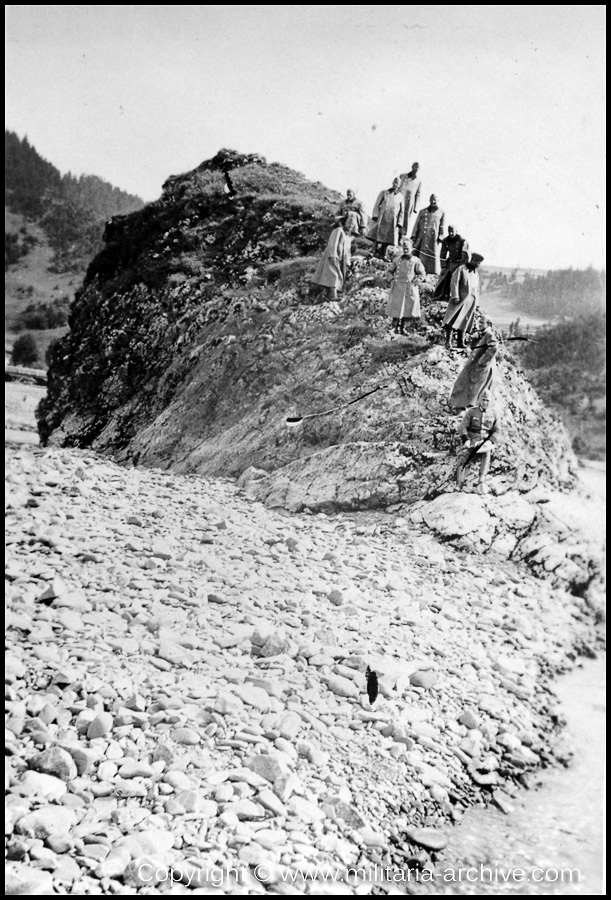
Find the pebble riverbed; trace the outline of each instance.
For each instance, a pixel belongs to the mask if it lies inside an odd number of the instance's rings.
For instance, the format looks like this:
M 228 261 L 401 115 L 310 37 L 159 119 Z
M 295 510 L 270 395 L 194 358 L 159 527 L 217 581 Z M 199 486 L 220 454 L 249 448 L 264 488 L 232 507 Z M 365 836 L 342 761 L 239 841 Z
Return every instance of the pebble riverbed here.
M 477 799 L 507 810 L 516 787 L 527 786 L 532 773 L 572 755 L 561 732 L 552 674 L 573 666 L 573 645 L 597 646 L 597 630 L 585 601 L 550 586 L 507 560 L 459 553 L 400 517 L 379 513 L 289 516 L 247 500 L 231 480 L 172 475 L 155 469 L 123 468 L 89 451 L 7 445 L 6 679 L 7 893 L 361 894 L 406 892 L 387 867 L 435 864 L 446 844 L 449 827 Z M 378 672 L 380 694 L 373 705 L 367 700 L 365 666 Z M 320 873 L 325 866 L 336 874 L 328 882 Z

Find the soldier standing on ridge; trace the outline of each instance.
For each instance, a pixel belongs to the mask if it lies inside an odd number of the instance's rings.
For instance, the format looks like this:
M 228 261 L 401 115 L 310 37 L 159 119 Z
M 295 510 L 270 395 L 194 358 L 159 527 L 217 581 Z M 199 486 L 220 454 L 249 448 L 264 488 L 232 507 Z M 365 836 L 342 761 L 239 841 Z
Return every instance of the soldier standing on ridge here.
M 366 237 L 375 242 L 375 255 L 384 260 L 388 246 L 397 246 L 403 221 L 403 213 L 404 205 L 403 196 L 399 189 L 399 178 L 394 178 L 391 188 L 380 192 L 376 201 L 372 215 L 373 222 Z
M 414 246 L 414 253 L 422 260 L 427 274 L 440 274 L 439 247 L 444 229 L 445 213 L 438 207 L 436 195 L 432 194 L 430 198 L 429 206 L 419 212 L 416 221 L 412 235 Z
M 440 247 L 440 254 L 442 271 L 434 291 L 431 297 L 431 302 L 443 301 L 448 302 L 450 295 L 451 278 L 455 270 L 469 258 L 463 257 L 463 253 L 468 253 L 468 242 L 456 232 L 454 226 L 448 225 L 448 234 L 442 241 Z
M 456 331 L 458 349 L 467 349 L 464 340 L 465 334 L 472 330 L 480 294 L 480 278 L 477 270 L 484 258 L 480 254 L 472 253 L 467 261 L 456 269 L 451 279 L 450 292 L 450 298 L 443 322 L 446 338 L 445 347 L 450 350 L 452 343 L 452 334 Z
M 478 329 L 472 341 L 472 351 L 467 362 L 459 374 L 452 389 L 449 400 L 449 407 L 458 410 L 468 408 L 478 403 L 482 394 L 486 393 L 490 396 L 496 372 L 496 364 L 495 359 L 499 350 L 499 340 L 489 319 L 484 319 L 482 326 Z
M 403 235 L 407 236 L 409 232 L 410 219 L 412 215 L 417 213 L 417 210 L 421 186 L 421 180 L 418 174 L 419 166 L 419 162 L 413 162 L 410 172 L 400 175 L 400 190 L 404 198 L 404 218 L 402 227 Z
M 354 212 L 349 212 L 344 222 L 332 231 L 326 248 L 319 262 L 316 270 L 312 278 L 312 284 L 318 285 L 327 289 L 327 299 L 333 301 L 338 299 L 336 291 L 343 289 L 347 273 L 351 260 L 351 236 L 358 227 L 358 215 Z
M 367 230 L 368 222 L 368 217 L 364 210 L 362 203 L 357 198 L 355 192 L 351 189 L 347 189 L 345 200 L 342 201 L 337 211 L 335 218 L 336 225 L 340 225 L 345 220 L 348 213 L 353 212 L 357 215 L 358 223 L 358 233 L 365 234 Z
M 488 392 L 484 392 L 479 399 L 478 405 L 470 408 L 465 413 L 459 428 L 459 436 L 463 445 L 459 451 L 456 472 L 456 481 L 459 489 L 463 488 L 465 477 L 465 468 L 471 462 L 479 459 L 480 465 L 478 493 L 487 493 L 489 489 L 486 481 L 489 468 L 491 455 L 499 433 L 499 421 L 494 411 L 490 409 L 490 396 Z
M 393 261 L 390 270 L 393 279 L 386 309 L 386 314 L 392 318 L 393 329 L 395 334 L 405 335 L 405 326 L 409 318 L 417 319 L 421 316 L 418 285 L 427 275 L 420 260 L 412 255 L 413 246 L 409 239 L 404 238 L 401 242 L 402 254 Z

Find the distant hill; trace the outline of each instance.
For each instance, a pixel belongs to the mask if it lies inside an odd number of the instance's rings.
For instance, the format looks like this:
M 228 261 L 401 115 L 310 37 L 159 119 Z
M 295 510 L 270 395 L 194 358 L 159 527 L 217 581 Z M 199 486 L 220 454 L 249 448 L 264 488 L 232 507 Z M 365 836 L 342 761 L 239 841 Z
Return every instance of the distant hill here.
M 516 280 L 520 282 L 524 280 L 527 275 L 533 277 L 546 274 L 548 270 L 541 269 L 501 266 L 489 265 L 481 266 L 481 273 L 485 279 L 498 274 L 507 276 L 507 280 Z
M 104 224 L 110 217 L 135 211 L 144 205 L 140 198 L 125 192 L 93 175 L 74 176 L 70 173 L 62 175 L 56 167 L 41 157 L 25 136 L 22 140 L 13 132 L 5 130 L 5 205 L 11 211 L 42 227 L 54 252 L 53 264 L 56 272 L 71 271 L 82 271 L 86 263 L 102 246 L 101 236 Z M 15 236 L 5 231 L 5 267 L 17 261 L 14 254 Z
M 33 330 L 39 349 L 39 363 L 43 365 L 46 349 L 51 340 L 65 333 L 69 304 L 90 260 L 102 249 L 105 223 L 114 216 L 127 214 L 143 207 L 143 201 L 93 175 L 63 175 L 53 164 L 42 158 L 26 137 L 20 138 L 13 132 L 5 130 L 5 351 L 10 353 L 16 335 L 25 330 Z
M 67 311 L 74 293 L 82 279 L 82 273 L 56 273 L 51 271 L 54 254 L 44 230 L 38 225 L 27 220 L 22 214 L 12 213 L 5 208 L 5 234 L 15 234 L 22 237 L 24 232 L 31 236 L 32 242 L 28 252 L 15 263 L 8 266 L 5 271 L 5 355 L 10 358 L 13 344 L 17 336 L 30 328 L 24 321 L 32 307 L 48 306 L 53 307 L 60 303 Z M 66 324 L 61 328 L 33 330 L 39 352 L 39 364 L 44 365 L 46 349 L 52 340 L 66 333 L 67 329 Z
M 22 214 L 33 219 L 39 219 L 45 212 L 45 197 L 49 194 L 60 195 L 61 191 L 62 177 L 58 169 L 40 156 L 28 141 L 27 137 L 21 139 L 13 132 L 5 131 L 5 204 L 11 211 Z
M 537 330 L 536 342 L 516 343 L 513 348 L 527 373 L 530 381 L 544 400 L 562 419 L 571 437 L 575 452 L 590 459 L 604 459 L 606 452 L 606 316 L 601 312 Z
M 572 268 L 561 270 L 507 269 L 503 267 L 488 267 L 482 271 L 484 293 L 510 301 L 515 311 L 529 317 L 549 320 L 599 314 L 604 310 L 606 286 L 606 272 L 596 270 L 592 267 L 582 270 Z

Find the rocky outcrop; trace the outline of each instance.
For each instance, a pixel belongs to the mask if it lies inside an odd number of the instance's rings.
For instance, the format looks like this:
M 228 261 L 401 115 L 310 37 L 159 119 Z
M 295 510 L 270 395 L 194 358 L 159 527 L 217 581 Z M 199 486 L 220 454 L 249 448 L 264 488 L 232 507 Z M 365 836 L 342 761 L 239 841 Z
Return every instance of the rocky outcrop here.
M 560 423 L 542 404 L 506 347 L 499 357 L 494 402 L 503 426 L 489 475 L 493 499 L 457 498 L 451 495 L 459 419 L 448 410 L 447 398 L 466 356 L 440 347 L 442 306 L 431 301 L 432 276 L 422 288 L 423 318 L 407 337 L 391 339 L 385 314 L 384 264 L 371 258 L 368 243 L 357 238 L 354 268 L 340 303 L 320 303 L 307 281 L 327 238 L 338 198 L 285 167 L 224 151 L 192 172 L 168 180 L 160 201 L 110 224 L 105 251 L 93 260 L 71 310 L 71 333 L 56 347 L 49 373 L 49 391 L 38 412 L 42 441 L 111 453 L 121 462 L 155 466 L 181 473 L 238 477 L 250 497 L 276 508 L 324 513 L 378 508 L 407 510 L 424 527 L 463 548 L 526 558 L 536 570 L 584 592 L 600 565 L 549 524 L 537 495 L 570 488 L 577 466 Z M 225 193 L 225 172 L 230 172 L 235 198 Z M 303 419 L 292 428 L 287 419 Z
M 258 479 L 252 496 L 269 504 L 296 510 L 307 508 L 324 510 L 387 507 L 399 503 L 411 504 L 452 488 L 458 427 L 461 417 L 447 412 L 447 395 L 465 357 L 452 358 L 436 343 L 411 356 L 406 346 L 405 361 L 384 364 L 387 388 L 364 400 L 360 413 L 348 410 L 334 413 L 331 428 L 340 429 L 341 443 L 310 453 Z M 496 407 L 502 422 L 502 434 L 493 459 L 490 485 L 496 496 L 511 491 L 526 492 L 543 483 L 552 486 L 570 484 L 575 472 L 575 461 L 554 418 L 547 412 L 509 357 L 500 362 L 496 393 Z M 312 425 L 307 421 L 297 427 L 302 433 L 286 438 L 297 444 L 306 442 Z M 385 436 L 385 440 L 374 440 L 374 434 Z M 431 341 L 436 332 L 429 326 Z M 432 319 L 435 309 L 428 311 Z
M 354 271 L 342 302 L 321 304 L 309 292 L 308 277 L 328 236 L 338 197 L 283 166 L 266 163 L 262 158 L 223 151 L 188 174 L 169 178 L 159 201 L 109 224 L 105 251 L 93 260 L 71 310 L 71 332 L 55 351 L 50 369 L 48 395 L 39 412 L 42 441 L 86 447 L 177 470 L 238 476 L 250 465 L 276 472 L 289 464 L 292 487 L 315 505 L 319 472 L 321 503 L 335 502 L 336 509 L 395 502 L 437 490 L 456 444 L 456 419 L 448 413 L 446 398 L 464 359 L 461 354 L 451 357 L 439 345 L 439 323 L 443 310 L 428 300 L 434 277 L 423 290 L 424 320 L 411 336 L 390 342 L 384 310 L 383 264 L 369 257 L 370 243 L 357 239 Z M 499 491 L 527 488 L 534 482 L 557 486 L 570 482 L 574 460 L 556 420 L 544 409 L 508 354 L 501 363 L 497 397 L 504 426 L 504 441 L 494 463 Z M 300 428 L 286 428 L 286 416 L 314 413 L 340 405 L 339 413 L 307 420 Z M 382 388 L 358 405 L 348 403 L 378 385 Z M 235 198 L 225 193 L 225 173 L 230 172 Z

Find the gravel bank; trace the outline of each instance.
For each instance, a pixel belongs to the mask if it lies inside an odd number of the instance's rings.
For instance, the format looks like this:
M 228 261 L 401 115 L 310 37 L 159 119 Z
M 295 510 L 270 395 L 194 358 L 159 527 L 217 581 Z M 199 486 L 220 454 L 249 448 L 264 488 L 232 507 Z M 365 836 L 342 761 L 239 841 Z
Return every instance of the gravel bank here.
M 425 862 L 444 850 L 447 825 L 480 798 L 501 808 L 516 785 L 528 784 L 531 770 L 571 757 L 559 725 L 550 677 L 571 667 L 577 651 L 591 655 L 600 641 L 587 604 L 510 563 L 460 552 L 400 517 L 379 513 L 289 516 L 249 501 L 230 480 L 174 475 L 151 469 L 122 468 L 87 451 L 8 447 L 7 649 L 8 893 L 322 893 L 361 894 L 391 889 L 380 866 Z M 378 673 L 380 693 L 373 705 L 366 696 L 366 665 Z M 320 865 L 337 870 L 335 883 L 321 881 Z M 363 867 L 375 877 L 350 878 L 350 867 Z

